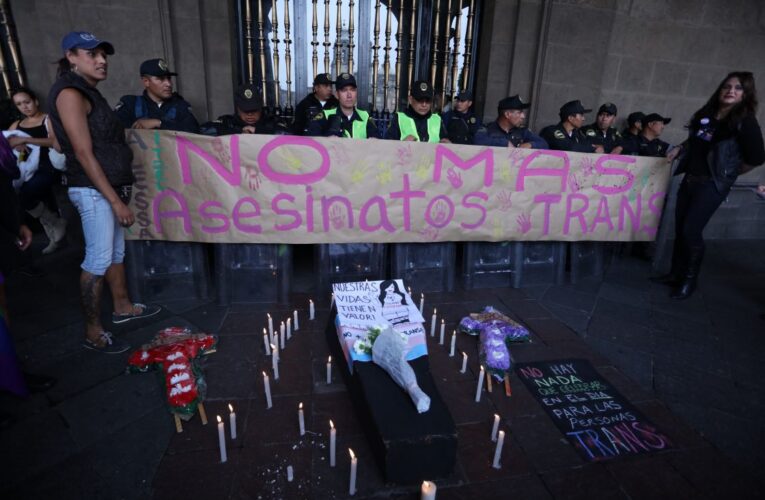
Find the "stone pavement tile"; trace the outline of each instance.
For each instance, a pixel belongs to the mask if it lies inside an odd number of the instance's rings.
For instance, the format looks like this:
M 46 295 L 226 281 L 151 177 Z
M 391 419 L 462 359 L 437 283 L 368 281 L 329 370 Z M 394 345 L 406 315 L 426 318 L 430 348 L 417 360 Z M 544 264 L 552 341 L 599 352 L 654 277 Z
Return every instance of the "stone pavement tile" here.
M 532 500 L 541 500 L 553 498 L 538 475 L 529 475 L 508 478 L 499 480 L 468 484 L 460 486 L 441 489 L 437 490 L 437 499 L 442 500 L 452 499 L 461 500 L 517 498 Z
M 209 303 L 182 314 L 186 319 L 196 327 L 194 331 L 201 331 L 207 333 L 218 334 L 225 319 L 228 312 L 228 307 L 218 305 L 214 303 Z
M 513 419 L 520 416 L 536 416 L 545 415 L 544 411 L 542 407 L 515 374 L 511 374 L 510 378 L 511 392 L 511 396 L 507 396 L 504 390 L 504 384 L 498 384 L 494 392 L 490 394 L 490 399 L 494 407 L 494 413 L 499 414 L 501 418 L 511 424 Z M 493 412 L 492 415 L 485 417 L 493 420 Z
M 297 446 L 284 443 L 254 446 L 250 446 L 242 450 L 236 477 L 230 498 L 271 499 L 281 498 L 288 499 L 306 499 L 315 498 L 312 485 L 312 467 L 311 463 L 312 449 L 308 446 Z M 293 467 L 293 480 L 288 482 L 287 471 L 288 465 Z
M 231 399 L 233 400 L 205 401 L 204 405 L 208 420 L 208 424 L 204 426 L 198 413 L 194 414 L 189 421 L 182 421 L 182 433 L 176 432 L 172 415 L 167 408 L 163 408 L 165 421 L 172 429 L 166 447 L 166 455 L 174 455 L 184 453 L 204 451 L 217 453 L 218 447 L 217 421 L 216 416 L 221 416 L 225 426 L 228 449 L 241 448 L 244 441 L 243 436 L 250 425 L 260 425 L 259 421 L 250 415 L 250 406 L 255 402 L 245 399 Z M 233 406 L 236 415 L 237 431 L 237 440 L 230 440 L 229 403 Z
M 576 340 L 581 338 L 575 332 L 564 323 L 557 319 L 551 318 L 539 318 L 537 319 L 531 319 L 525 326 L 535 335 L 540 338 L 548 344 L 552 344 L 556 341 L 563 340 Z
M 582 312 L 591 312 L 594 306 L 596 299 L 596 294 L 583 292 L 566 285 L 561 286 L 555 286 L 550 288 L 540 301 L 544 305 L 555 305 L 562 306 Z
M 615 316 L 605 315 L 597 315 L 592 317 L 587 329 L 586 339 L 595 338 L 607 341 L 625 347 L 634 349 L 645 352 L 653 352 L 656 348 L 654 338 L 648 326 L 633 323 Z
M 549 288 L 554 285 L 541 284 L 537 285 L 523 285 L 520 289 L 529 299 L 540 300 L 546 293 Z
M 741 411 L 734 413 L 725 412 L 711 407 L 707 412 L 707 425 L 703 430 L 703 434 L 725 452 L 737 457 L 753 471 L 762 471 L 765 466 L 765 459 L 762 455 L 761 451 L 765 445 L 761 415 Z
M 666 455 L 667 461 L 698 491 L 703 493 L 706 498 L 762 498 L 765 494 L 765 485 L 762 479 L 750 474 L 745 474 L 741 468 L 721 455 L 719 451 L 711 447 L 683 450 Z
M 313 421 L 313 401 L 310 397 L 298 396 L 275 396 L 273 400 L 273 408 L 267 409 L 265 404 L 256 401 L 250 406 L 248 416 L 247 425 L 242 431 L 242 447 L 256 447 L 266 444 L 279 444 L 288 443 L 292 445 L 303 445 L 315 439 L 315 432 L 324 432 L 323 424 L 316 430 L 311 428 Z M 298 411 L 299 403 L 303 403 L 304 416 L 306 423 L 306 433 L 303 437 L 299 435 L 299 428 Z
M 708 306 L 704 298 L 702 293 L 696 292 L 689 298 L 685 300 L 677 300 L 671 299 L 669 295 L 672 290 L 668 287 L 664 287 L 664 289 L 651 295 L 650 300 L 651 309 L 657 312 L 670 315 L 685 321 L 692 323 L 709 324 L 708 313 Z
M 629 498 L 665 498 L 670 497 L 674 499 L 697 498 L 701 492 L 697 490 L 667 462 L 666 454 L 652 454 L 644 456 L 624 458 L 608 462 L 604 465 L 614 477 Z
M 313 380 L 311 374 L 311 363 L 299 360 L 293 361 L 283 357 L 279 365 L 280 377 L 278 381 L 274 379 L 272 371 L 272 365 L 270 361 L 263 366 L 256 366 L 253 372 L 246 383 L 257 387 L 257 394 L 263 395 L 262 382 L 262 371 L 266 372 L 270 379 L 272 395 L 276 396 L 295 395 L 306 397 L 312 393 L 313 387 Z
M 619 484 L 608 471 L 602 463 L 595 463 L 577 467 L 552 470 L 542 474 L 542 479 L 545 485 L 555 498 L 578 499 L 586 500 L 593 499 L 626 499 L 630 498 L 620 489 Z
M 500 460 L 500 468 L 496 469 L 492 467 L 496 444 L 490 440 L 491 421 L 481 423 L 462 425 L 458 425 L 458 457 L 467 483 L 473 483 L 496 480 L 513 476 L 523 476 L 532 472 L 531 467 L 524 451 L 518 444 L 514 436 L 507 427 L 500 425 L 500 430 L 504 430 L 506 434 Z
M 66 423 L 57 411 L 49 410 L 29 417 L 16 423 L 11 427 L 0 431 L 0 449 L 5 451 L 0 454 L 0 467 L 3 479 L 0 483 L 0 487 L 25 481 L 43 470 L 60 463 L 78 452 L 79 446 L 72 437 Z
M 552 316 L 563 322 L 576 332 L 581 335 L 586 332 L 590 319 L 591 315 L 590 313 L 574 309 L 561 305 L 548 303 L 544 305 L 552 314 Z
M 361 435 L 363 431 L 355 408 L 347 392 L 339 392 L 334 394 L 314 395 L 312 401 L 312 409 L 311 420 L 305 423 L 317 434 L 317 440 L 327 441 L 330 427 L 329 420 L 333 422 L 337 431 L 338 440 L 341 436 L 349 437 Z
M 558 341 L 550 345 L 550 349 L 548 355 L 548 360 L 561 359 L 579 358 L 588 360 L 594 367 L 609 366 L 613 364 L 611 361 L 595 350 L 592 349 L 588 344 L 581 340 L 574 340 L 572 341 Z
M 470 423 L 481 422 L 493 414 L 492 407 L 486 391 L 486 385 L 484 384 L 480 402 L 475 402 L 475 394 L 477 386 L 477 380 L 461 382 L 442 382 L 435 378 L 436 386 L 441 396 L 448 407 L 454 421 L 458 425 Z
M 208 388 L 208 397 L 212 399 L 229 399 L 250 397 L 253 393 L 255 382 L 262 379 L 261 371 L 265 369 L 269 374 L 271 367 L 270 357 L 267 362 L 261 352 L 262 336 L 251 336 L 238 335 L 221 337 L 217 346 L 217 351 L 204 357 L 202 364 Z
M 496 307 L 504 312 L 516 315 L 522 322 L 527 322 L 535 318 L 550 318 L 551 316 L 550 312 L 535 301 L 529 300 L 503 300 L 501 304 L 497 304 Z
M 46 395 L 54 402 L 60 402 L 69 397 L 87 390 L 101 383 L 120 376 L 124 374 L 126 367 L 128 353 L 117 355 L 104 355 L 83 348 L 78 352 L 56 360 L 44 367 L 40 367 L 40 373 L 44 373 L 57 379 L 56 385 L 47 391 Z
M 650 327 L 653 332 L 659 331 L 666 333 L 661 337 L 674 337 L 690 341 L 716 337 L 718 333 L 707 319 L 700 316 L 686 319 L 673 315 L 660 312 L 654 309 L 651 310 Z
M 351 461 L 349 453 L 349 448 L 353 450 L 358 460 L 357 479 L 357 493 L 353 498 L 365 498 L 382 494 L 396 487 L 386 483 L 382 472 L 373 456 L 372 451 L 365 436 L 342 436 L 338 433 L 336 456 L 336 467 L 331 468 L 326 458 L 326 450 L 320 447 L 313 447 L 313 467 L 311 479 L 313 498 L 348 498 Z
M 605 316 L 620 319 L 625 322 L 645 326 L 650 326 L 650 316 L 648 308 L 631 305 L 603 298 L 598 298 L 596 306 L 592 314 L 593 317 Z
M 345 363 L 344 358 L 341 362 L 333 358 L 331 364 L 331 383 L 327 385 L 326 369 L 328 357 L 318 356 L 310 361 L 312 368 L 312 389 L 314 394 L 319 394 L 339 392 L 343 392 L 346 390 L 343 378 L 339 370 L 343 368 L 341 363 Z
M 601 366 L 596 370 L 614 386 L 619 393 L 623 395 L 626 399 L 634 404 L 643 401 L 651 400 L 655 398 L 653 391 L 647 390 L 637 384 L 617 368 L 613 366 Z
M 264 311 L 260 310 L 233 310 L 234 306 L 232 306 L 219 329 L 221 335 L 234 334 L 258 334 L 262 335 L 262 329 L 268 327 L 268 322 L 266 313 L 270 313 L 273 319 L 274 328 L 278 333 L 280 326 L 280 321 L 286 321 L 289 313 L 288 310 L 272 308 Z
M 650 303 L 650 294 L 642 289 L 630 287 L 608 282 L 604 282 L 600 288 L 597 296 L 608 300 L 638 307 L 648 307 Z
M 26 398 L 20 398 L 5 391 L 0 391 L 0 413 L 7 413 L 13 415 L 17 421 L 22 421 L 35 415 L 41 413 L 48 411 L 52 405 L 46 393 L 35 393 Z
M 84 325 L 81 321 L 53 329 L 41 334 L 21 340 L 16 340 L 15 345 L 17 354 L 24 367 L 32 371 L 38 370 L 66 356 L 80 352 L 84 350 L 81 344 L 84 338 Z M 13 323 L 12 334 L 15 338 L 15 323 Z
M 184 314 L 190 311 L 205 305 L 211 303 L 211 299 L 207 298 L 195 298 L 197 297 L 172 300 L 153 300 L 149 297 L 142 300 L 146 303 L 152 303 L 159 304 L 171 314 L 180 315 Z
M 705 403 L 710 406 L 720 408 L 726 408 L 732 403 L 736 405 L 739 401 L 731 401 L 731 397 L 739 392 L 738 387 L 732 378 L 727 367 L 727 362 L 723 359 L 695 359 L 689 356 L 677 356 L 674 360 L 671 354 L 663 353 L 654 357 L 654 386 L 657 392 L 663 395 L 674 396 L 681 396 L 691 402 Z
M 65 400 L 56 408 L 68 426 L 72 437 L 79 447 L 86 447 L 96 442 L 141 418 L 153 410 L 164 405 L 164 397 L 154 373 L 124 375 L 100 384 L 87 391 Z
M 649 353 L 643 352 L 608 341 L 597 338 L 589 338 L 587 344 L 602 356 L 610 361 L 606 363 L 615 366 L 626 375 L 639 384 L 642 389 L 647 390 L 652 390 L 653 386 L 653 356 Z
M 535 415 L 533 416 L 520 416 L 513 419 L 513 436 L 525 454 L 533 469 L 539 472 L 565 467 L 581 466 L 583 462 L 572 446 L 547 415 Z
M 671 440 L 671 445 L 676 449 L 702 448 L 709 445 L 700 435 L 679 418 L 673 414 L 667 406 L 658 400 L 649 400 L 644 402 L 633 403 L 657 428 Z
M 238 449 L 227 450 L 227 463 L 220 463 L 220 456 L 218 452 L 203 451 L 173 455 L 166 455 L 162 460 L 153 479 L 153 498 L 162 499 L 173 499 L 210 498 L 223 499 L 228 498 L 234 486 L 241 459 L 242 450 Z
M 27 314 L 17 314 L 12 304 L 8 304 L 12 315 L 11 332 L 17 343 L 35 338 L 49 332 L 76 331 L 80 336 L 84 336 L 83 317 L 79 304 L 63 304 L 53 310 L 48 310 L 44 315 L 37 311 L 33 311 Z

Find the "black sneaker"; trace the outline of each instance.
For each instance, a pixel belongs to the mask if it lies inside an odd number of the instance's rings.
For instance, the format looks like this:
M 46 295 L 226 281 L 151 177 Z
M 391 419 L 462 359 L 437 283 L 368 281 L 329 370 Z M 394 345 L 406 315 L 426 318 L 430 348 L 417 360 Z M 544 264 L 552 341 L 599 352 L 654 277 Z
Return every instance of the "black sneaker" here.
M 101 332 L 100 339 L 104 342 L 101 345 L 86 338 L 82 343 L 83 347 L 106 354 L 117 354 L 122 353 L 130 349 L 130 345 L 123 340 L 115 338 L 110 332 Z
M 134 312 L 121 314 L 115 313 L 112 314 L 112 322 L 115 324 L 120 324 L 132 320 L 145 318 L 153 316 L 157 314 L 161 311 L 161 306 L 155 305 L 148 305 L 137 303 L 133 304 L 134 310 L 138 308 L 140 312 L 136 313 Z

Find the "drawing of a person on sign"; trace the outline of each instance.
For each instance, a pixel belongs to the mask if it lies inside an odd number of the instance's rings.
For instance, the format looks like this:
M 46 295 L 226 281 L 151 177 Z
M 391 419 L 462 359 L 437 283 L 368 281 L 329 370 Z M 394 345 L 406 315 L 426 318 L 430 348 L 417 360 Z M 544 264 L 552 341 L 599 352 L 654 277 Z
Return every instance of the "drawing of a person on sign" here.
M 391 325 L 410 322 L 409 315 L 409 310 L 407 306 L 405 294 L 400 290 L 398 285 L 395 280 L 385 280 L 379 286 L 380 291 L 379 300 L 382 307 L 382 315 Z

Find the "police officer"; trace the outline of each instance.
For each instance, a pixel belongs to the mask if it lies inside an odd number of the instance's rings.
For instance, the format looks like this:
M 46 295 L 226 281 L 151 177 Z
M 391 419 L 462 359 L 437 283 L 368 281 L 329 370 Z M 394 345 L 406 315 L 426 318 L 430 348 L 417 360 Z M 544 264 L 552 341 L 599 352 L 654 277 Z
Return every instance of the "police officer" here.
M 603 153 L 603 146 L 594 144 L 580 131 L 585 119 L 584 114 L 591 112 L 591 109 L 585 109 L 579 100 L 574 100 L 566 103 L 561 107 L 559 112 L 560 122 L 556 125 L 551 125 L 543 129 L 540 134 L 547 142 L 551 149 L 577 152 L 596 153 Z
M 261 92 L 257 86 L 250 84 L 246 84 L 239 87 L 234 95 L 235 113 L 221 116 L 216 120 L 203 124 L 201 128 L 202 134 L 218 136 L 236 134 L 273 134 L 275 128 L 273 120 L 263 111 Z
M 474 137 L 481 125 L 481 120 L 472 110 L 473 98 L 472 93 L 467 91 L 461 91 L 455 99 L 452 110 L 448 111 L 442 115 L 442 120 L 446 128 L 449 140 L 453 143 L 460 144 L 473 144 Z
M 433 100 L 433 88 L 427 81 L 415 81 L 411 86 L 409 100 L 409 105 L 404 112 L 396 112 L 392 117 L 389 127 L 386 132 L 385 139 L 394 140 L 429 142 L 433 143 L 442 142 L 449 142 L 448 135 L 443 125 L 441 117 L 437 114 L 432 113 L 431 108 Z
M 659 139 L 666 124 L 670 123 L 671 119 L 663 117 L 657 113 L 649 113 L 643 120 L 643 125 L 639 140 L 639 156 L 660 157 L 665 157 L 670 149 L 670 144 Z
M 177 93 L 173 91 L 172 77 L 178 74 L 169 70 L 166 62 L 162 59 L 150 59 L 140 64 L 140 73 L 144 88 L 143 95 L 124 95 L 115 108 L 118 117 L 126 128 L 171 130 L 194 133 L 199 133 L 199 125 L 191 110 L 191 105 Z
M 329 74 L 325 73 L 321 73 L 314 78 L 313 85 L 313 92 L 308 95 L 298 103 L 295 109 L 295 115 L 292 127 L 292 133 L 295 135 L 305 135 L 308 123 L 318 114 L 323 110 L 336 108 L 338 104 L 337 99 L 332 94 L 332 86 L 333 82 Z
M 357 108 L 357 86 L 355 77 L 348 73 L 341 73 L 335 83 L 336 92 L 339 104 L 337 108 L 320 111 L 309 123 L 307 129 L 307 135 L 316 136 L 334 136 L 360 139 L 377 138 L 377 127 L 366 111 Z
M 639 138 L 642 127 L 643 119 L 645 118 L 645 114 L 638 111 L 629 114 L 627 120 L 627 126 L 622 133 L 622 154 L 627 155 L 637 155 L 639 152 Z
M 601 105 L 598 111 L 596 122 L 583 128 L 583 132 L 593 144 L 597 144 L 602 145 L 605 153 L 618 154 L 622 153 L 622 134 L 612 125 L 615 121 L 617 113 L 617 107 L 612 103 L 606 103 Z
M 524 126 L 526 118 L 526 109 L 530 108 L 530 103 L 524 103 L 518 95 L 501 99 L 498 104 L 498 118 L 493 122 L 480 128 L 475 137 L 474 144 L 479 145 L 515 148 L 516 147 L 525 148 L 548 149 L 547 142 Z

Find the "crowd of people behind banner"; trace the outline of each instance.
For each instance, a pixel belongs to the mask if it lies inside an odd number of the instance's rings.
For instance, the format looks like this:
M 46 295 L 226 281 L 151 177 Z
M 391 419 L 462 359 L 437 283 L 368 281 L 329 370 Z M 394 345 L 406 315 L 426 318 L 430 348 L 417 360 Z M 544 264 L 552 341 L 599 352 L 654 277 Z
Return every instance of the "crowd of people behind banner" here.
M 291 124 L 269 114 L 262 100 L 262 88 L 243 84 L 234 94 L 234 112 L 199 125 L 188 102 L 172 89 L 174 73 L 162 59 L 148 59 L 138 68 L 144 93 L 122 97 L 114 108 L 108 105 L 95 86 L 107 77 L 107 57 L 115 53 L 113 45 L 86 32 L 72 32 L 63 37 L 58 77 L 48 96 L 48 115 L 42 113 L 35 93 L 25 88 L 13 92 L 13 102 L 23 117 L 11 127 L 26 134 L 12 134 L 3 146 L 15 148 L 21 166 L 33 147 L 38 149 L 37 169 L 33 172 L 12 173 L 17 163 L 0 171 L 0 188 L 6 189 L 14 177 L 21 177 L 21 208 L 40 220 L 51 242 L 45 252 L 54 251 L 66 230 L 47 191 L 60 178 L 81 218 L 86 247 L 80 282 L 82 305 L 86 321 L 85 348 L 106 353 L 124 352 L 129 346 L 101 326 L 99 304 L 104 280 L 112 291 L 115 324 L 156 314 L 159 307 L 130 302 L 125 284 L 124 259 L 124 230 L 136 221 L 128 205 L 134 180 L 131 166 L 132 154 L 125 141 L 125 128 L 170 130 L 219 136 L 230 134 L 284 134 L 467 144 L 513 148 L 555 149 L 578 152 L 680 158 L 677 172 L 686 174 L 678 193 L 675 243 L 670 274 L 656 279 L 672 286 L 673 298 L 684 299 L 693 294 L 703 254 L 702 230 L 725 197 L 739 174 L 765 161 L 762 134 L 756 118 L 758 100 L 753 75 L 748 72 L 732 72 L 724 78 L 706 103 L 687 121 L 688 137 L 683 143 L 672 146 L 659 138 L 671 119 L 654 112 L 634 112 L 628 115 L 626 128 L 621 132 L 616 128 L 617 106 L 611 102 L 600 105 L 594 121 L 586 126 L 584 116 L 592 111 L 575 99 L 560 106 L 559 123 L 547 126 L 537 134 L 525 127 L 529 104 L 516 94 L 498 101 L 496 119 L 485 124 L 473 110 L 473 93 L 461 91 L 443 116 L 433 112 L 434 90 L 428 81 L 415 81 L 410 84 L 407 107 L 379 125 L 369 113 L 357 106 L 357 82 L 352 74 L 318 74 L 313 81 L 313 91 L 297 104 Z M 10 254 L 27 247 L 29 232 L 18 213 L 15 196 L 2 196 L 3 243 L 0 247 L 0 272 L 9 272 Z M 63 153 L 60 170 L 52 168 L 49 154 Z

